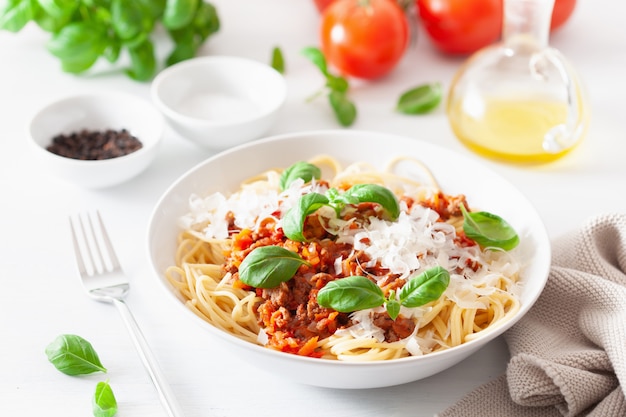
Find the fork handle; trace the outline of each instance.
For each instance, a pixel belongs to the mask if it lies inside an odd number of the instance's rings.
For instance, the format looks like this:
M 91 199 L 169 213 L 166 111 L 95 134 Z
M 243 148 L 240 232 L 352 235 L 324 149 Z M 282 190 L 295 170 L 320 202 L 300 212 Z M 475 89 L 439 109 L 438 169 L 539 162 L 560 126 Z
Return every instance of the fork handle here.
M 155 358 L 152 353 L 146 340 L 129 308 L 123 300 L 113 299 L 113 302 L 119 311 L 126 326 L 130 334 L 132 340 L 147 371 L 158 393 L 160 401 L 167 411 L 169 417 L 183 417 L 182 410 L 174 394 L 162 373 Z

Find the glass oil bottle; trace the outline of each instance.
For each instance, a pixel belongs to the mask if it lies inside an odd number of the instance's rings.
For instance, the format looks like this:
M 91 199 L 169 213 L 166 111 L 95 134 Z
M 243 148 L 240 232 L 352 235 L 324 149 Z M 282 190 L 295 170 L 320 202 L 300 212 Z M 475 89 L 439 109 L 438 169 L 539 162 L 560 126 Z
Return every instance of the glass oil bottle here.
M 450 87 L 446 110 L 451 127 L 457 138 L 470 149 L 484 156 L 511 162 L 529 164 L 550 162 L 564 156 L 580 142 L 586 133 L 588 122 L 588 109 L 583 89 L 575 71 L 560 52 L 548 45 L 551 16 L 554 0 L 504 0 L 504 16 L 502 40 L 498 43 L 484 48 L 469 57 L 456 74 Z

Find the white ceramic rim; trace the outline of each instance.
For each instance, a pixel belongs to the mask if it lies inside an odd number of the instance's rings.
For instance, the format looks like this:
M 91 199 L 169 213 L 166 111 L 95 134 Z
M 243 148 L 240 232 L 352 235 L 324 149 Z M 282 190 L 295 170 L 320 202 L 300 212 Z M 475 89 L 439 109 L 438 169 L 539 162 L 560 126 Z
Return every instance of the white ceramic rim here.
M 151 95 L 153 101 L 166 116 L 181 123 L 186 124 L 221 127 L 236 124 L 243 124 L 264 118 L 279 110 L 283 106 L 287 96 L 287 84 L 282 74 L 270 66 L 258 61 L 244 57 L 221 55 L 212 55 L 193 58 L 180 62 L 162 70 L 157 75 L 152 82 L 151 87 Z M 228 120 L 210 120 L 189 116 L 174 110 L 165 102 L 161 98 L 159 91 L 162 86 L 168 79 L 189 68 L 221 62 L 229 62 L 241 65 L 249 66 L 252 70 L 261 71 L 266 74 L 266 78 L 275 84 L 277 97 L 273 106 L 264 106 L 262 111 L 251 116 L 238 119 L 236 121 Z

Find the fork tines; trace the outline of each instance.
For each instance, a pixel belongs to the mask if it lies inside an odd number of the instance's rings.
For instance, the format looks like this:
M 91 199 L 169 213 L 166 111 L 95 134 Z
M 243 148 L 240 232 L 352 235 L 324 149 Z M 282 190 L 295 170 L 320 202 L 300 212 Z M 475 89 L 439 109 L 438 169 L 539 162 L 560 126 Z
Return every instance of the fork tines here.
M 77 260 L 79 271 L 82 275 L 92 275 L 97 273 L 101 273 L 118 269 L 120 265 L 103 222 L 100 213 L 97 211 L 91 214 L 85 213 L 82 215 L 76 215 L 73 219 L 70 216 L 70 225 L 72 233 L 72 238 Z

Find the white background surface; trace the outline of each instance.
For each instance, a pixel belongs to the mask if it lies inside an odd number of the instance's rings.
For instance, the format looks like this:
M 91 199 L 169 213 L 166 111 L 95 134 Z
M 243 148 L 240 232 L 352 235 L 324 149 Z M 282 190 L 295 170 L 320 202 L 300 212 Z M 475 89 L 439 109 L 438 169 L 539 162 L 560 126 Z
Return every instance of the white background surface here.
M 123 90 L 149 99 L 149 84 L 135 82 L 104 65 L 88 75 L 79 77 L 61 73 L 58 61 L 44 49 L 48 35 L 32 25 L 18 34 L 0 32 L 0 186 L 2 191 L 0 225 L 0 257 L 2 288 L 0 292 L 0 415 L 91 416 L 91 396 L 96 382 L 108 377 L 119 402 L 119 417 L 165 415 L 114 306 L 94 302 L 84 294 L 76 274 L 68 227 L 68 215 L 96 207 L 102 212 L 122 262 L 133 283 L 128 301 L 187 416 L 314 416 L 430 416 L 451 404 L 465 393 L 504 372 L 508 356 L 504 342 L 500 338 L 464 362 L 440 374 L 418 382 L 385 389 L 340 391 L 297 385 L 252 368 L 228 352 L 219 349 L 195 326 L 185 327 L 176 320 L 180 316 L 155 284 L 146 260 L 146 227 L 150 213 L 159 196 L 177 177 L 212 153 L 200 150 L 168 130 L 158 159 L 143 175 L 119 187 L 91 192 L 54 180 L 36 166 L 26 144 L 27 124 L 36 109 L 63 94 L 96 90 Z M 574 229 L 591 216 L 626 209 L 626 133 L 624 111 L 626 60 L 626 7 L 621 2 L 581 0 L 569 23 L 550 39 L 578 70 L 587 87 L 593 118 L 586 141 L 569 156 L 552 164 L 529 169 L 482 160 L 518 187 L 536 206 L 552 238 Z M 268 62 L 272 46 L 279 45 L 286 55 L 289 96 L 282 117 L 267 135 L 338 127 L 324 99 L 308 104 L 304 101 L 324 83 L 318 71 L 298 53 L 304 46 L 317 45 L 318 12 L 308 0 L 214 0 L 222 21 L 222 30 L 208 41 L 199 54 L 240 55 Z M 462 59 L 441 56 L 421 33 L 396 70 L 388 77 L 373 83 L 353 83 L 352 97 L 361 113 L 353 128 L 399 134 L 432 142 L 479 159 L 463 147 L 452 135 L 442 108 L 422 118 L 393 113 L 396 98 L 405 90 L 425 82 L 440 81 L 447 87 Z M 49 365 L 44 353 L 45 346 L 60 333 L 77 333 L 92 342 L 109 371 L 106 376 L 67 377 Z

